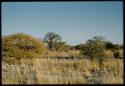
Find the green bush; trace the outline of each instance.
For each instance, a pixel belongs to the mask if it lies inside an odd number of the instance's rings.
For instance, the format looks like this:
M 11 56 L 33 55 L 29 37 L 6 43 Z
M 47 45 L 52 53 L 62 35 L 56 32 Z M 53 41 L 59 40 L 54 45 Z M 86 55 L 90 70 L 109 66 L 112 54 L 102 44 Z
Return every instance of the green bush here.
M 96 59 L 94 58 L 98 59 L 102 59 L 104 55 L 104 43 L 102 39 L 103 39 L 103 38 L 99 36 L 100 37 L 96 36 L 98 37 L 94 37 L 86 42 L 86 44 L 83 48 L 81 52 L 81 54 L 86 56 L 90 58 L 91 59 Z

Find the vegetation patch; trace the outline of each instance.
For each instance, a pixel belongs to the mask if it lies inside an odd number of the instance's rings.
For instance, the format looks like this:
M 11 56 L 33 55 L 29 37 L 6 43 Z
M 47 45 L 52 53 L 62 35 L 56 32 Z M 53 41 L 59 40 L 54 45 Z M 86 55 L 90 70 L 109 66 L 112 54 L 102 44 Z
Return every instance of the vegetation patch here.
M 25 58 L 32 58 L 36 57 L 41 54 L 45 52 L 46 50 L 43 43 L 37 39 L 29 35 L 23 33 L 19 33 L 17 34 L 10 34 L 12 35 L 2 37 L 2 54 L 3 58 L 2 56 L 3 60 L 5 58 L 14 58 L 18 59 Z

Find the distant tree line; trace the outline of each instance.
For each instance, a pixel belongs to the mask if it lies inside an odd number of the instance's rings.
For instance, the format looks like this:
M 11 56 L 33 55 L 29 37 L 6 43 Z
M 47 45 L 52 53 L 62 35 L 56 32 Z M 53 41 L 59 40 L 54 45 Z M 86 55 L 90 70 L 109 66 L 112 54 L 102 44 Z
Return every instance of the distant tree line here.
M 87 40 L 88 41 L 84 44 L 80 44 L 75 46 L 67 45 L 65 41 L 64 43 L 62 40 L 62 37 L 58 34 L 53 32 L 49 32 L 45 35 L 44 40 L 44 42 L 47 43 L 48 47 L 51 51 L 63 51 L 76 50 L 80 50 L 82 55 L 84 55 L 90 58 L 96 58 L 94 57 L 98 58 L 102 57 L 103 59 L 104 55 L 104 50 L 110 50 L 112 51 L 115 58 L 121 58 L 120 55 L 119 50 L 122 49 L 123 49 L 123 45 L 113 44 L 113 43 L 109 41 L 105 41 L 105 38 L 101 36 L 96 36 L 91 39 Z
M 58 34 L 53 32 L 48 32 L 45 36 L 42 41 L 40 41 L 37 39 L 32 37 L 32 36 L 22 33 L 12 34 L 8 36 L 3 36 L 2 39 L 2 55 L 5 56 L 9 56 L 13 57 L 15 55 L 17 57 L 22 57 L 21 55 L 25 53 L 27 53 L 23 56 L 26 57 L 25 55 L 27 54 L 28 58 L 29 57 L 33 56 L 30 54 L 34 54 L 34 55 L 42 53 L 46 50 L 45 47 L 44 43 L 48 45 L 47 46 L 48 50 L 53 51 L 61 52 L 63 51 L 67 52 L 71 50 L 79 50 L 81 52 L 80 54 L 87 57 L 92 59 L 99 58 L 101 60 L 104 56 L 105 58 L 104 51 L 105 50 L 111 50 L 113 52 L 113 56 L 116 58 L 121 58 L 119 51 L 121 49 L 123 49 L 123 45 L 113 44 L 113 43 L 109 41 L 105 41 L 105 38 L 101 36 L 96 36 L 88 40 L 87 41 L 85 44 L 80 44 L 73 46 L 67 44 L 66 42 L 62 41 L 62 37 Z

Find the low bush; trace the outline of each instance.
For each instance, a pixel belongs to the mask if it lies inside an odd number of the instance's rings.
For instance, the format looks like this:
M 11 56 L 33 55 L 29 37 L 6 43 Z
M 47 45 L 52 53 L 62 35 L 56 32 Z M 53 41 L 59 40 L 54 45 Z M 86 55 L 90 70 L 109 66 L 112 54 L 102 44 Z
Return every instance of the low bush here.
M 38 56 L 36 55 L 39 55 L 45 52 L 46 51 L 43 43 L 35 38 L 34 38 L 31 36 L 23 33 L 20 33 L 16 34 L 10 34 L 12 35 L 2 37 L 2 57 L 5 58 L 9 57 L 10 59 L 10 57 L 19 59 L 22 58 L 33 58 Z

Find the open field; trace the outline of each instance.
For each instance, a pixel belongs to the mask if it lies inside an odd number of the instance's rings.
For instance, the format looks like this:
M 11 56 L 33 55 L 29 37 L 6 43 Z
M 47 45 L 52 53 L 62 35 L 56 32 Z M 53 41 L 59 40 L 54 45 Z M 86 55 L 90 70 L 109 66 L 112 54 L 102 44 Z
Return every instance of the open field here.
M 2 61 L 2 83 L 5 84 L 123 84 L 123 59 L 110 59 L 106 61 L 103 62 L 103 65 L 100 70 L 99 65 L 99 63 L 95 60 L 91 60 L 84 58 L 75 58 L 73 55 L 73 58 L 68 58 L 68 55 L 60 55 L 62 54 L 58 55 L 58 58 L 53 58 L 51 56 L 47 58 L 43 57 L 39 58 L 27 59 L 21 59 L 20 63 L 17 64 L 15 59 L 15 63 L 11 63 L 9 64 L 5 61 L 6 60 Z M 56 52 L 54 55 L 57 57 Z M 57 59 L 59 58 L 63 58 L 61 59 Z M 78 55 L 77 53 L 76 56 Z

